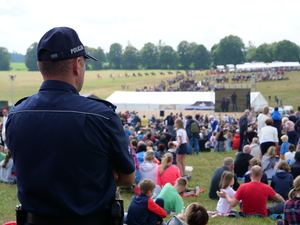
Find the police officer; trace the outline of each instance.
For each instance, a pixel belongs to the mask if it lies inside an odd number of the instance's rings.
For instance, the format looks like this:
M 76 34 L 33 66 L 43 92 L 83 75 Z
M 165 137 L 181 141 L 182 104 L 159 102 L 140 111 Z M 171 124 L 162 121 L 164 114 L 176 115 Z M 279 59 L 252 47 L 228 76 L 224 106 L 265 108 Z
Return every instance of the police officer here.
M 37 51 L 38 66 L 44 80 L 38 93 L 30 97 L 21 100 L 10 110 L 6 126 L 7 144 L 13 157 L 18 179 L 18 196 L 20 202 L 27 213 L 27 219 L 26 224 L 59 224 L 85 225 L 110 224 L 110 208 L 115 196 L 116 186 L 128 186 L 132 185 L 135 175 L 133 159 L 128 147 L 128 143 L 124 133 L 120 119 L 114 111 L 116 107 L 110 103 L 103 100 L 95 100 L 80 96 L 79 92 L 83 86 L 85 69 L 86 59 L 98 60 L 87 53 L 77 34 L 73 29 L 65 27 L 58 27 L 50 30 L 40 40 Z

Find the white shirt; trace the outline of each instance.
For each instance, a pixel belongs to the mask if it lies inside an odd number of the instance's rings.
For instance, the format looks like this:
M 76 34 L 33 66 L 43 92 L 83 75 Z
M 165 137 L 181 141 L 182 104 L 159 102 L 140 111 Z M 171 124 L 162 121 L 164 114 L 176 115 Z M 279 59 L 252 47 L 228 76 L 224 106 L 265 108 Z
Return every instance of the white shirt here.
M 176 135 L 177 133 L 177 141 L 179 144 L 179 136 L 183 137 L 182 138 L 182 144 L 187 143 L 187 135 L 186 130 L 181 128 L 182 129 L 177 130 Z
M 228 213 L 230 212 L 232 208 L 228 202 L 227 202 L 226 198 L 219 198 L 219 201 L 218 201 L 216 210 L 220 213 Z M 233 197 L 235 193 L 235 192 L 230 186 L 225 189 L 221 189 L 222 192 L 226 192 L 230 198 L 234 198 Z
M 258 121 L 258 135 L 260 131 L 264 126 L 266 126 L 265 122 L 266 120 L 266 119 L 270 118 L 268 116 L 262 113 L 260 114 L 259 115 L 257 119 Z
M 271 126 L 267 126 L 263 127 L 260 131 L 259 136 L 260 145 L 261 144 L 265 142 L 278 142 L 278 133 L 276 128 Z
M 291 151 L 285 153 L 285 161 L 294 159 L 295 155 L 295 151 L 293 152 L 289 152 Z

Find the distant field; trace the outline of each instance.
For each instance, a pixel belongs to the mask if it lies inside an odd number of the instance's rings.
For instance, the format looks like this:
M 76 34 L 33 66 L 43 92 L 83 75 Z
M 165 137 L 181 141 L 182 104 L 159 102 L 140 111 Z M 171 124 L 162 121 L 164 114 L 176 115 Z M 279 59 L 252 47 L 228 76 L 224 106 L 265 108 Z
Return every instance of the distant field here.
M 12 69 L 10 70 L 15 71 L 28 71 L 27 66 L 26 68 L 25 63 L 11 63 L 10 66 Z
M 84 88 L 80 93 L 91 93 L 101 98 L 105 99 L 115 91 L 135 91 L 137 89 L 145 86 L 152 87 L 175 76 L 176 70 L 173 70 L 173 75 L 167 75 L 168 71 L 164 71 L 165 75 L 158 75 L 162 70 L 137 70 L 133 71 L 125 70 L 103 70 L 99 71 L 86 71 Z M 17 75 L 17 76 L 14 82 L 14 96 L 15 101 L 23 97 L 31 95 L 37 92 L 42 81 L 41 73 L 22 70 L 13 70 L 15 71 L 0 71 L 0 78 L 1 87 L 0 94 L 0 100 L 5 100 L 12 101 L 12 83 L 9 79 L 8 75 Z M 292 105 L 296 110 L 300 102 L 300 95 L 298 94 L 300 79 L 300 71 L 294 72 L 286 72 L 285 76 L 289 77 L 289 80 L 280 81 L 258 82 L 256 86 L 256 91 L 261 92 L 264 97 L 268 100 L 268 96 L 271 96 L 271 101 L 269 102 L 269 106 L 276 106 L 274 99 L 275 95 L 279 98 L 283 98 L 283 105 Z M 157 76 L 151 76 L 133 77 L 131 73 L 148 73 L 155 72 Z M 194 78 L 196 80 L 201 81 L 207 76 L 203 74 Z M 124 76 L 127 71 L 131 76 L 127 78 Z M 114 75 L 115 79 L 109 78 L 110 74 Z M 97 78 L 98 73 L 103 77 L 101 78 Z M 125 90 L 122 89 L 122 85 L 126 85 Z M 116 76 L 121 73 L 121 78 Z M 16 64 L 12 67 L 18 68 Z M 175 84 L 171 86 L 176 86 L 180 84 Z M 230 77 L 233 75 L 227 75 Z M 21 69 L 22 66 L 18 67 Z

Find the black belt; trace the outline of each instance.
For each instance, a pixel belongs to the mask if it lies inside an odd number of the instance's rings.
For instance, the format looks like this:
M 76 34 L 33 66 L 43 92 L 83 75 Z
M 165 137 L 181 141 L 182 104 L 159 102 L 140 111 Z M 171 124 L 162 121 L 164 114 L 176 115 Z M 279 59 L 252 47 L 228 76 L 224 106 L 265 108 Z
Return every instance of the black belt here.
M 105 225 L 109 224 L 109 219 L 107 215 L 103 215 L 85 216 L 57 216 L 39 215 L 28 212 L 27 211 L 27 215 L 26 222 L 31 224 L 38 225 L 98 225 L 105 224 Z

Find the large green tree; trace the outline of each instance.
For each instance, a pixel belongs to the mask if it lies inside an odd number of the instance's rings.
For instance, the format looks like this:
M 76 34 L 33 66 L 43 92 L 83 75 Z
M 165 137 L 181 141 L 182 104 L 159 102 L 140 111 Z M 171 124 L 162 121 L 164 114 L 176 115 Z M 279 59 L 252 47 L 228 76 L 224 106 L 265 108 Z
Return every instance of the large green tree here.
M 267 63 L 268 62 L 272 62 L 274 59 L 274 45 L 270 44 L 267 44 L 265 43 L 257 47 L 252 57 L 252 61 L 263 62 Z
M 104 62 L 106 61 L 106 57 L 104 52 L 102 48 L 98 47 L 97 49 L 93 48 L 91 48 L 85 47 L 88 52 L 98 60 L 99 61 L 90 60 L 86 61 L 88 62 L 88 68 L 92 70 L 101 70 L 103 67 Z
M 161 69 L 177 69 L 178 65 L 179 58 L 177 52 L 170 46 L 163 46 L 159 54 L 159 64 Z
M 2 47 L 0 47 L 0 70 L 10 70 L 10 66 L 11 58 L 10 54 L 6 48 Z
M 177 51 L 179 58 L 179 62 L 181 65 L 182 69 L 189 69 L 192 62 L 192 50 L 190 44 L 186 41 L 181 41 L 177 47 Z
M 121 65 L 122 48 L 122 45 L 118 43 L 115 43 L 110 46 L 109 55 L 109 61 L 111 68 L 120 69 Z
M 37 56 L 36 58 L 37 53 L 37 49 L 38 43 L 36 42 L 32 44 L 27 50 L 25 57 L 25 64 L 29 71 L 38 71 L 37 62 Z
M 158 66 L 158 58 L 159 54 L 158 47 L 156 46 L 152 43 L 149 42 L 144 45 L 144 46 L 140 51 L 140 61 L 142 65 L 145 69 L 156 69 Z
M 139 59 L 139 54 L 138 50 L 134 47 L 130 45 L 126 47 L 124 52 L 123 52 L 121 60 L 122 64 L 122 68 L 125 69 L 138 69 Z
M 220 42 L 215 50 L 214 54 L 216 54 L 218 64 L 220 65 L 233 64 L 239 64 L 244 63 L 245 59 L 245 53 L 244 44 L 241 38 L 237 37 L 239 36 L 230 35 L 220 40 Z
M 211 57 L 209 52 L 206 48 L 205 46 L 200 44 L 201 45 L 197 45 L 193 50 L 192 55 L 192 60 L 195 69 L 209 69 L 210 67 L 211 61 Z
M 250 62 L 255 60 L 254 58 L 256 49 L 257 49 L 255 45 L 250 41 L 249 41 L 247 46 L 245 48 L 245 60 L 246 62 Z
M 292 42 L 287 40 L 284 40 L 277 43 L 274 49 L 274 59 L 278 61 L 289 62 L 299 62 L 299 48 L 296 44 Z

